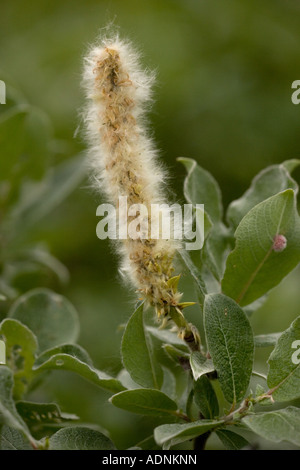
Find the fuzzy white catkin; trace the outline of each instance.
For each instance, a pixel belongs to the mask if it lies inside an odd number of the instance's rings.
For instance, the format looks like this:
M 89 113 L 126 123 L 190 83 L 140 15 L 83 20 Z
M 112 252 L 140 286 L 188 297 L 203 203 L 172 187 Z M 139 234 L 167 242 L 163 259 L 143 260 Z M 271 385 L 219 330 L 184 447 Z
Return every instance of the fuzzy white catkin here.
M 88 142 L 90 146 L 89 155 L 94 186 L 100 191 L 105 193 L 108 200 L 118 208 L 119 196 L 126 196 L 128 205 L 137 204 L 146 205 L 149 215 L 151 204 L 160 204 L 165 202 L 162 192 L 164 181 L 164 173 L 157 161 L 157 153 L 145 127 L 144 117 L 147 105 L 151 99 L 151 87 L 154 79 L 153 74 L 141 70 L 138 56 L 130 44 L 116 37 L 109 40 L 104 39 L 99 47 L 93 47 L 85 59 L 84 82 L 88 103 L 85 116 Z M 177 245 L 174 240 L 140 239 L 134 240 L 129 238 L 121 242 L 122 270 L 129 278 L 142 297 L 155 307 L 158 315 L 167 316 L 171 306 L 177 306 L 181 296 L 168 281 L 173 275 L 173 260 Z M 150 233 L 150 218 L 148 218 L 148 228 Z

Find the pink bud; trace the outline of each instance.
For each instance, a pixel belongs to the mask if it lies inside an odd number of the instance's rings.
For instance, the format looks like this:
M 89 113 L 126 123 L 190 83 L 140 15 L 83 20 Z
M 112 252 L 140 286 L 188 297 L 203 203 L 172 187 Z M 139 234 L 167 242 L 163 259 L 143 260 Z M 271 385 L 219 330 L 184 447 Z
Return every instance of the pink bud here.
M 272 247 L 275 252 L 279 252 L 283 251 L 286 247 L 287 243 L 287 240 L 284 235 L 276 234 L 274 238 L 273 245 Z

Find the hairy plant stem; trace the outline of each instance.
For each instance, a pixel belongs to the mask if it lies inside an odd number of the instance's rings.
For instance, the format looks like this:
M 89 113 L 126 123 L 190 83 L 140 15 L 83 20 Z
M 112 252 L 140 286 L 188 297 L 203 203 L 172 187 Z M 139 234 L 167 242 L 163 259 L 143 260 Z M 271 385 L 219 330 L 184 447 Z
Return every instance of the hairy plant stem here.
M 266 399 L 268 399 L 272 401 L 270 402 L 274 402 L 274 400 L 272 396 L 272 393 L 277 389 L 275 388 L 269 390 L 265 393 L 264 394 L 257 397 L 256 398 L 248 397 L 242 402 L 238 409 L 232 411 L 227 415 L 226 415 L 222 418 L 226 424 L 232 423 L 239 419 L 240 419 L 248 413 L 249 409 L 253 407 L 253 406 Z

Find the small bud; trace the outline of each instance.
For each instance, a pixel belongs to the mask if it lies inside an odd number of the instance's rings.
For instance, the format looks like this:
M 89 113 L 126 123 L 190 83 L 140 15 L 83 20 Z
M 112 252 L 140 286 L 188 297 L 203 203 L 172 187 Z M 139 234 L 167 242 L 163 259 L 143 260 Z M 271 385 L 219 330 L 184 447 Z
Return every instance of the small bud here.
M 287 244 L 287 240 L 285 236 L 284 235 L 276 234 L 273 241 L 273 245 L 272 247 L 275 252 L 280 252 L 284 250 L 286 248 Z
M 174 292 L 177 292 L 178 284 L 180 279 L 180 275 L 178 275 L 171 278 L 167 281 L 167 284 L 169 288 L 173 289 Z
M 182 310 L 187 307 L 192 306 L 196 304 L 196 302 L 182 302 L 177 304 L 181 309 Z

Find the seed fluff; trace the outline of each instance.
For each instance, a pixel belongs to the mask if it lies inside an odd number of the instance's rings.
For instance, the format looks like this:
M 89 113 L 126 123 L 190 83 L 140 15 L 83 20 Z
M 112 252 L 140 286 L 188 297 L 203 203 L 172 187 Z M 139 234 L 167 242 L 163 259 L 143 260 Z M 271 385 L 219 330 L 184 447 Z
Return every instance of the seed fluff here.
M 87 138 L 90 146 L 89 155 L 93 183 L 97 190 L 105 193 L 107 200 L 118 208 L 119 196 L 127 196 L 128 206 L 142 203 L 151 214 L 151 204 L 162 204 L 166 202 L 163 192 L 165 181 L 165 174 L 158 162 L 157 153 L 152 140 L 149 136 L 145 122 L 145 113 L 151 100 L 151 90 L 154 80 L 153 73 L 143 71 L 139 64 L 139 56 L 133 49 L 130 43 L 120 40 L 117 36 L 112 39 L 103 39 L 100 46 L 92 48 L 85 59 L 84 82 L 88 104 L 85 115 L 85 123 L 87 131 Z M 181 295 L 177 290 L 179 276 L 174 276 L 173 260 L 179 243 L 173 239 L 149 239 L 137 239 L 127 238 L 120 243 L 121 263 L 121 271 L 131 282 L 141 297 L 154 307 L 159 318 L 163 318 L 163 326 L 170 318 L 170 313 L 176 309 L 175 322 L 179 328 L 180 335 L 187 341 L 198 343 L 198 335 L 193 327 L 184 320 L 180 303 Z M 148 216 L 148 226 L 151 231 L 151 218 Z

